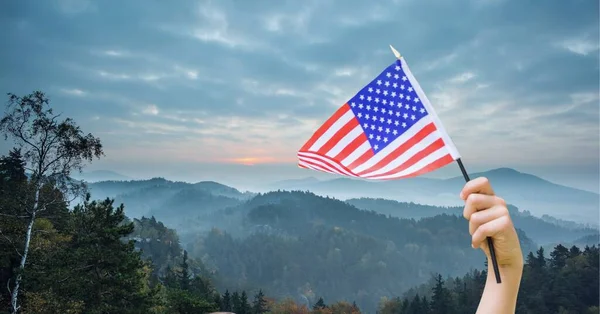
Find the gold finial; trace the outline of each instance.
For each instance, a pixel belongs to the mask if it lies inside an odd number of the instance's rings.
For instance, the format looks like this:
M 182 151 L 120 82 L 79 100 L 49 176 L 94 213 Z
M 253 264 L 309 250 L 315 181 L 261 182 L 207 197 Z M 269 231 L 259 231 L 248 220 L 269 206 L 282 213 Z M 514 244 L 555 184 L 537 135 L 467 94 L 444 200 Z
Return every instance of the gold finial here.
M 396 57 L 396 58 L 400 60 L 401 58 L 401 56 L 399 52 L 391 45 L 390 46 L 390 47 L 392 51 Z

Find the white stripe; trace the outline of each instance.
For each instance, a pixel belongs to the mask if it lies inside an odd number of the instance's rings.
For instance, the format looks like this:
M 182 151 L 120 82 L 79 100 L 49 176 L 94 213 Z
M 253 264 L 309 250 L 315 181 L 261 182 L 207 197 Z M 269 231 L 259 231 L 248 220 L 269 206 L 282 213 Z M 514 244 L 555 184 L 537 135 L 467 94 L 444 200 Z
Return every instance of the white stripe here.
M 305 160 L 316 161 L 321 161 L 329 163 L 333 165 L 333 167 L 343 174 L 350 175 L 348 176 L 353 176 L 353 174 L 349 172 L 335 162 L 329 159 L 323 157 L 317 154 L 309 152 L 299 152 L 298 154 L 298 158 Z
M 348 122 L 355 117 L 352 110 L 348 109 L 348 111 L 343 115 L 335 122 L 331 126 L 328 130 L 321 135 L 318 139 L 309 149 L 311 151 L 317 151 L 330 139 Z
M 445 146 L 441 148 L 430 154 L 416 163 L 410 167 L 400 172 L 388 175 L 376 177 L 368 178 L 371 179 L 378 179 L 382 180 L 387 179 L 392 179 L 402 177 L 416 172 L 422 169 L 432 163 L 436 161 L 449 153 L 447 147 Z
M 325 155 L 332 158 L 336 156 L 338 154 L 348 145 L 355 139 L 363 133 L 363 128 L 359 125 L 356 126 L 356 127 L 345 136 L 331 149 Z
M 400 136 L 393 141 L 387 146 L 376 154 L 371 158 L 364 163 L 352 170 L 356 173 L 360 173 L 360 172 L 370 168 L 376 164 L 399 147 L 404 143 L 414 136 L 423 128 L 431 122 L 430 116 L 425 116 L 417 122 Z
M 322 169 L 319 167 L 314 166 L 305 162 L 305 161 L 300 160 L 299 163 L 301 165 L 313 170 L 320 171 L 329 172 L 331 172 L 325 169 Z
M 439 132 L 433 132 L 424 138 L 419 142 L 415 145 L 411 147 L 405 152 L 383 167 L 375 171 L 370 172 L 365 174 L 361 174 L 361 177 L 365 177 L 382 174 L 391 171 L 400 166 L 411 158 L 415 155 L 440 138 Z
M 327 169 L 328 172 L 334 173 L 342 175 L 347 175 L 344 173 L 342 173 L 338 170 L 323 162 L 321 160 L 308 158 L 304 157 L 300 157 L 300 160 L 303 161 L 307 162 L 311 162 L 315 164 L 320 168 Z
M 420 85 L 410 70 L 406 61 L 405 61 L 403 57 L 400 60 L 402 65 L 402 69 L 413 87 L 421 102 L 425 108 L 428 113 L 428 116 L 431 116 L 436 128 L 441 134 L 441 136 L 445 143 L 453 159 L 456 160 L 461 157 L 456 147 L 435 111 L 431 103 L 422 89 Z
M 342 165 L 347 167 L 361 156 L 367 151 L 371 148 L 370 144 L 368 140 L 366 140 L 360 146 L 344 159 L 341 163 Z

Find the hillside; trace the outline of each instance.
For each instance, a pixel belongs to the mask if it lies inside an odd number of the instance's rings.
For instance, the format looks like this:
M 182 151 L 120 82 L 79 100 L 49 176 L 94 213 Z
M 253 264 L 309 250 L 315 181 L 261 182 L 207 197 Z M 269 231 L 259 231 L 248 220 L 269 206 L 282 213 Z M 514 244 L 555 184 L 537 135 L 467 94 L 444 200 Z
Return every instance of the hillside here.
M 570 242 L 585 236 L 598 234 L 598 229 L 586 227 L 580 224 L 560 220 L 549 216 L 539 217 L 532 216 L 528 211 L 520 211 L 517 207 L 509 205 L 511 216 L 516 227 L 521 229 L 538 244 L 543 245 Z M 451 206 L 447 207 L 416 204 L 383 199 L 360 198 L 358 199 L 349 199 L 346 202 L 361 209 L 374 211 L 383 214 L 401 218 L 418 219 L 443 214 L 450 214 L 462 217 L 462 213 L 463 207 L 455 206 Z
M 471 249 L 467 223 L 464 218 L 451 215 L 440 215 L 419 220 L 391 217 L 371 211 L 361 210 L 340 200 L 318 196 L 307 192 L 271 192 L 261 194 L 238 206 L 206 215 L 193 224 L 204 221 L 205 227 L 212 226 L 213 230 L 188 242 L 187 246 L 192 257 L 202 258 L 205 265 L 221 276 L 220 285 L 246 290 L 254 285 L 262 287 L 271 295 L 278 297 L 313 294 L 336 300 L 341 299 L 354 300 L 363 308 L 374 309 L 382 296 L 397 296 L 413 285 L 425 282 L 434 271 L 447 275 L 461 275 L 474 268 L 481 268 L 484 262 L 482 252 Z M 523 231 L 519 230 L 522 248 L 526 252 L 535 249 L 535 245 Z
M 583 223 L 592 223 L 596 225 L 600 219 L 600 214 L 597 210 L 600 206 L 600 194 L 594 193 L 556 184 L 535 176 L 507 168 L 500 168 L 485 172 L 469 174 L 472 179 L 483 176 L 489 178 L 496 192 L 510 203 L 537 216 L 541 216 L 545 214 L 558 218 Z M 421 177 L 390 181 L 371 181 L 348 178 L 340 178 L 322 181 L 314 180 L 297 180 L 281 181 L 270 185 L 269 189 L 307 190 L 320 195 L 326 195 L 342 199 L 347 199 L 364 197 L 379 198 L 441 206 L 459 206 L 462 202 L 457 196 L 464 184 L 463 176 L 458 176 L 450 179 L 434 179 Z

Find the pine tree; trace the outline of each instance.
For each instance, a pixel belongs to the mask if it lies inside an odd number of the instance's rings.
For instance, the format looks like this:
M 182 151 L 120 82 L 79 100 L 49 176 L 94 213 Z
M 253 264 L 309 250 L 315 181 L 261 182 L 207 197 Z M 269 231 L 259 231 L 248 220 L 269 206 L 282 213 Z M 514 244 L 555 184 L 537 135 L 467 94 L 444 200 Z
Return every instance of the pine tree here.
M 451 296 L 448 290 L 444 286 L 444 281 L 440 273 L 436 278 L 436 284 L 432 290 L 433 292 L 431 304 L 431 312 L 434 314 L 448 314 L 452 312 Z
M 322 297 L 320 297 L 317 302 L 313 305 L 313 310 L 322 309 L 326 307 L 326 305 Z
M 251 314 L 251 307 L 249 303 L 247 293 L 244 291 L 242 291 L 240 298 L 240 303 L 239 308 L 236 312 L 236 314 Z
M 233 306 L 230 293 L 227 289 L 224 294 L 223 294 L 221 306 L 221 311 L 231 311 L 233 310 Z
M 232 308 L 233 312 L 239 312 L 241 308 L 241 298 L 239 293 L 237 292 L 239 291 L 235 291 L 232 295 Z
M 262 314 L 267 312 L 267 302 L 266 302 L 264 294 L 261 289 L 255 296 L 252 308 L 254 314 Z
M 183 253 L 183 260 L 181 264 L 181 269 L 179 278 L 181 290 L 189 290 L 190 286 L 190 280 L 188 260 L 188 255 L 186 250 L 184 250 Z

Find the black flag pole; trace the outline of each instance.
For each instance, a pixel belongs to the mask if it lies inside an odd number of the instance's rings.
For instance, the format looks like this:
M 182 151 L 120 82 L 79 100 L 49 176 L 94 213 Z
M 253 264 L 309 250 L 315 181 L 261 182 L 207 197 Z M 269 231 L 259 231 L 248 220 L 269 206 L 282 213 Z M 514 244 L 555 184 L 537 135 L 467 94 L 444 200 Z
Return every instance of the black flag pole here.
M 499 270 L 492 238 L 491 237 L 487 237 L 487 242 L 491 257 L 494 271 L 497 283 L 501 283 L 501 280 Z M 470 180 L 469 176 L 460 158 L 456 160 L 459 166 L 463 176 L 466 182 L 469 182 Z

